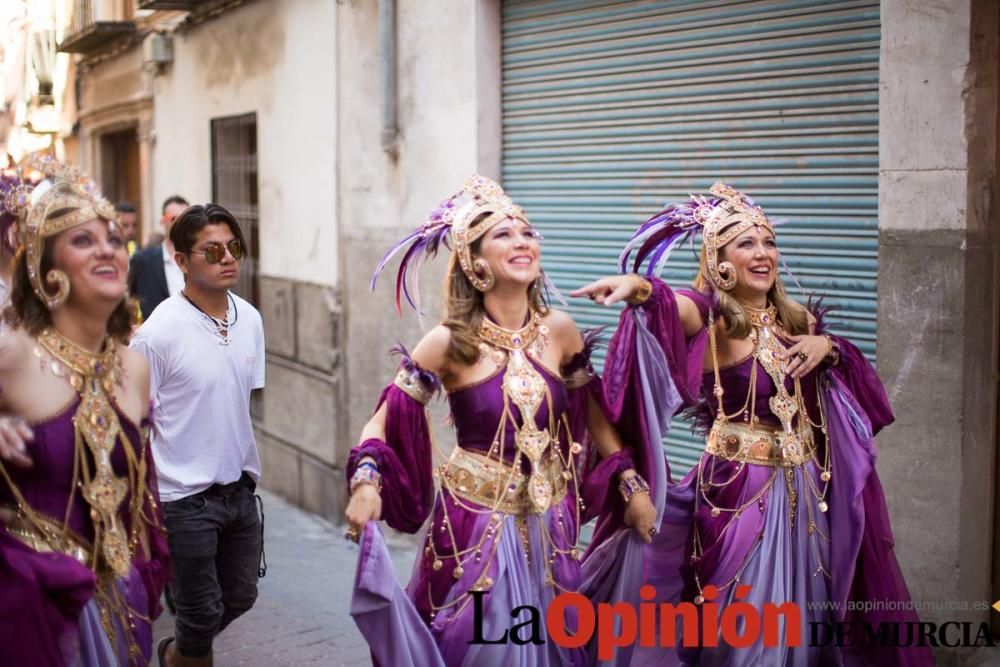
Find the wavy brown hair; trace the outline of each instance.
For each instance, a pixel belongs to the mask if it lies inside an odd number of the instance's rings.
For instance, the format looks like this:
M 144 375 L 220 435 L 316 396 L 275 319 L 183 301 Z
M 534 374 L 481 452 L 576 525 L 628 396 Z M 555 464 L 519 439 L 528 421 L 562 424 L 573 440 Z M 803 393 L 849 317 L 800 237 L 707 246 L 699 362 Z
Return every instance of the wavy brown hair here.
M 737 299 L 725 291 L 716 288 L 710 280 L 707 265 L 707 254 L 703 244 L 700 255 L 700 270 L 693 283 L 695 289 L 700 292 L 707 293 L 713 290 L 718 294 L 720 314 L 723 320 L 724 331 L 729 336 L 736 339 L 743 339 L 750 335 L 752 326 L 748 315 Z M 774 284 L 767 293 L 767 300 L 776 307 L 778 320 L 786 331 L 793 335 L 809 334 L 808 312 L 806 308 L 789 297 L 781 280 L 780 276 L 776 275 Z M 720 252 L 720 262 L 724 256 L 725 247 Z
M 18 252 L 14 259 L 10 293 L 10 303 L 3 313 L 4 321 L 16 328 L 23 328 L 29 335 L 36 336 L 47 327 L 52 325 L 51 314 L 49 310 L 36 294 L 30 281 L 23 250 Z M 126 297 L 116 307 L 108 319 L 107 333 L 119 342 L 126 343 L 137 320 L 139 310 L 138 303 L 133 299 Z M 38 274 L 45 277 L 53 265 L 52 255 L 53 242 L 56 237 L 51 237 L 45 240 Z M 66 212 L 64 208 L 51 213 L 49 217 L 56 217 Z
M 456 255 L 452 253 L 445 281 L 445 314 L 443 324 L 451 331 L 451 338 L 447 354 L 448 358 L 456 362 L 467 365 L 474 365 L 479 358 L 479 329 L 486 312 L 483 303 L 483 293 L 475 288 L 464 273 Z M 545 315 L 548 310 L 540 279 L 535 281 L 527 288 L 530 308 Z M 470 248 L 472 255 L 477 256 L 482 239 L 478 239 Z

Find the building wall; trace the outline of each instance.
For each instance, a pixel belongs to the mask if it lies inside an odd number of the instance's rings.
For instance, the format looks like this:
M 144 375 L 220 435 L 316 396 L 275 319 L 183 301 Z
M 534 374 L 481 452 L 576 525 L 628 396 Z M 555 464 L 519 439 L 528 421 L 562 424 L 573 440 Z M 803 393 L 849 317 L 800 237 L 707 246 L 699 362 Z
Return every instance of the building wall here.
M 991 601 L 998 597 L 991 587 L 997 441 L 995 428 L 997 347 L 994 331 L 998 295 L 994 280 L 998 223 L 996 206 L 998 7 L 990 0 L 944 3 L 883 0 L 880 114 L 880 212 L 878 365 L 898 419 L 880 438 L 879 468 L 892 513 L 897 550 L 914 598 L 926 601 Z M 921 614 L 927 620 L 989 622 L 989 610 L 962 612 L 933 609 Z M 968 650 L 940 653 L 940 664 L 974 664 Z
M 260 269 L 263 274 L 333 286 L 337 284 L 338 266 L 335 201 L 336 109 L 334 62 L 336 51 L 335 3 L 316 0 L 252 1 L 213 19 L 174 32 L 174 60 L 155 80 L 153 197 L 158 203 L 171 194 L 180 193 L 193 202 L 206 202 L 212 197 L 210 119 L 252 112 L 257 113 L 261 236 Z
M 369 287 L 370 274 L 384 252 L 420 223 L 438 202 L 458 190 L 465 177 L 478 170 L 495 177 L 499 172 L 499 2 L 429 2 L 398 0 L 398 123 L 400 130 L 395 157 L 379 149 L 381 139 L 378 32 L 378 2 L 351 2 L 340 4 L 338 76 L 340 105 L 339 202 L 344 310 L 344 414 L 335 463 L 340 468 L 373 409 L 382 387 L 392 379 L 396 362 L 387 357 L 388 348 L 399 341 L 412 350 L 424 332 L 415 314 L 405 306 L 401 317 L 394 313 L 393 286 L 397 261 L 386 268 L 373 294 Z M 421 279 L 426 328 L 437 323 L 441 307 L 440 294 L 447 252 L 423 269 Z M 432 407 L 432 420 L 441 445 L 448 448 L 448 432 L 443 425 L 443 404 Z M 345 499 L 343 476 L 336 480 L 338 499 Z M 480 38 L 482 31 L 493 36 L 494 47 Z
M 321 0 L 258 1 L 246 3 L 200 23 L 181 24 L 173 34 L 174 60 L 155 79 L 154 155 L 152 177 L 155 202 L 178 192 L 194 203 L 209 201 L 212 195 L 211 119 L 256 112 L 258 149 L 260 310 L 264 319 L 267 348 L 267 389 L 252 403 L 267 486 L 314 511 L 331 514 L 328 478 L 334 476 L 335 434 L 342 414 L 339 371 L 340 274 L 336 208 L 338 143 L 336 77 L 338 4 Z

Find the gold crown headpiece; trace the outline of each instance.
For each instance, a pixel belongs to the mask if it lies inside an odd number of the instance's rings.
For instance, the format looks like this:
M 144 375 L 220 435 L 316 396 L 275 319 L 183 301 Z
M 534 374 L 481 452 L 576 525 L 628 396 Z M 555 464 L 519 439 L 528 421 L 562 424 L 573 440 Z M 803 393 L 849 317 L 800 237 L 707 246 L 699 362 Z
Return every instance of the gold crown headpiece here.
M 643 224 L 635 233 L 620 255 L 621 270 L 626 273 L 631 252 L 636 251 L 633 272 L 648 258 L 652 258 L 646 272 L 651 275 L 660 271 L 673 248 L 701 232 L 709 278 L 717 288 L 728 291 L 736 285 L 735 269 L 731 263 L 718 261 L 719 250 L 751 227 L 764 227 L 774 235 L 774 227 L 762 209 L 747 196 L 729 185 L 717 181 L 709 190 L 710 196 L 691 196 L 688 201 L 670 204 Z
M 396 307 L 400 310 L 402 297 L 406 299 L 413 308 L 419 312 L 419 292 L 409 279 L 411 264 L 415 265 L 428 256 L 433 256 L 442 243 L 451 247 L 463 272 L 475 288 L 481 291 L 489 290 L 494 285 L 494 277 L 485 261 L 472 259 L 471 246 L 494 226 L 507 219 L 517 219 L 528 222 L 523 210 L 512 201 L 497 183 L 475 173 L 465 181 L 460 191 L 440 203 L 421 226 L 393 246 L 383 257 L 376 268 L 371 281 L 371 288 L 375 287 L 377 277 L 394 255 L 405 249 L 404 256 L 397 274 L 396 287 Z
M 40 265 L 46 239 L 93 219 L 100 218 L 113 222 L 118 218 L 113 206 L 104 198 L 96 184 L 77 168 L 63 163 L 48 155 L 31 155 L 19 170 L 30 169 L 41 173 L 44 178 L 35 186 L 23 180 L 7 192 L 0 201 L 0 208 L 15 216 L 18 233 L 18 254 L 23 254 L 32 288 L 50 311 L 65 302 L 70 290 L 69 279 L 63 272 L 53 269 L 42 279 Z M 44 285 L 46 281 L 57 285 L 55 293 L 49 293 Z

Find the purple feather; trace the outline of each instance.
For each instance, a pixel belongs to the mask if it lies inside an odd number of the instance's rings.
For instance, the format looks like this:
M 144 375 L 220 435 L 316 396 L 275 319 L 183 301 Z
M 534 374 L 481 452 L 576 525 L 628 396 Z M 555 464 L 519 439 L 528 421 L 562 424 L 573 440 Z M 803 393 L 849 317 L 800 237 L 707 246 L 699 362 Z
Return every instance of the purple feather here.
M 400 341 L 389 349 L 389 357 L 398 355 L 400 358 L 400 367 L 408 372 L 412 378 L 416 379 L 426 388 L 434 394 L 438 393 L 441 389 L 441 384 L 437 375 L 430 371 L 423 369 L 411 356 L 404 345 Z

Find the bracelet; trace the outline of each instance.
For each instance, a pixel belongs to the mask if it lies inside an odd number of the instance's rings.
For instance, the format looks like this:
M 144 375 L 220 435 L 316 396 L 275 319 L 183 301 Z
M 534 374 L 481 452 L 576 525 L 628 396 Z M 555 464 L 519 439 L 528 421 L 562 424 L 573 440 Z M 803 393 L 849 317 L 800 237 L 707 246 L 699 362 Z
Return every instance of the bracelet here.
M 649 299 L 652 293 L 652 285 L 650 281 L 635 274 L 634 275 L 640 280 L 640 284 L 635 294 L 626 301 L 631 305 L 642 305 Z
M 824 361 L 834 366 L 838 364 L 840 360 L 840 350 L 839 345 L 829 334 L 824 334 L 824 336 L 827 340 L 829 345 L 828 351 L 824 357 Z
M 350 495 L 353 495 L 357 488 L 363 485 L 368 484 L 374 486 L 377 492 L 381 493 L 382 487 L 382 479 L 381 475 L 376 468 L 363 464 L 358 466 L 350 481 L 349 490 Z
M 638 473 L 624 478 L 621 478 L 618 485 L 618 489 L 622 496 L 627 505 L 633 496 L 638 493 L 649 493 L 650 488 L 647 482 Z
M 364 458 L 357 464 L 357 468 L 366 467 L 378 472 L 378 467 L 376 463 L 373 459 L 369 458 Z

